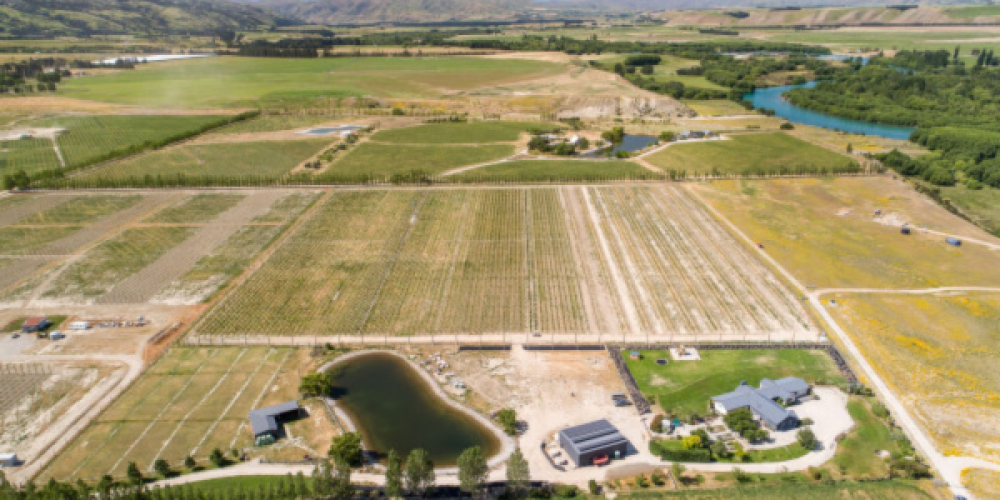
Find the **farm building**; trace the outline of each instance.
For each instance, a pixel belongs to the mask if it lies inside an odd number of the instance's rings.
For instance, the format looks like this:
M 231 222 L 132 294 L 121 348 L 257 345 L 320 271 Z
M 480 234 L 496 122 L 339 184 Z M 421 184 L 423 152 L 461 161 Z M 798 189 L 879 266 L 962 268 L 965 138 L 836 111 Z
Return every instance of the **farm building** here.
M 0 453 L 0 468 L 15 467 L 19 465 L 19 461 L 15 453 Z
M 69 329 L 74 330 L 88 330 L 90 327 L 90 323 L 86 321 L 75 321 L 71 323 Z
M 45 330 L 51 323 L 44 317 L 31 317 L 26 319 L 22 325 L 21 330 L 24 333 L 31 333 Z
M 256 439 L 266 436 L 270 436 L 274 439 L 279 438 L 281 433 L 281 422 L 283 421 L 297 418 L 301 416 L 303 411 L 297 401 L 292 401 L 259 409 L 249 412 L 249 417 L 251 424 L 254 437 Z
M 559 441 L 562 448 L 578 467 L 589 465 L 600 465 L 606 463 L 612 459 L 624 457 L 628 453 L 629 442 L 612 424 L 605 419 L 600 420 L 562 430 L 559 434 Z
M 766 378 L 761 381 L 760 388 L 756 389 L 743 382 L 732 392 L 711 398 L 713 407 L 716 412 L 723 415 L 738 409 L 747 408 L 769 428 L 773 430 L 788 430 L 797 426 L 798 419 L 794 412 L 783 407 L 780 401 L 786 404 L 796 403 L 803 397 L 810 393 L 810 386 L 802 380 L 794 377 L 787 377 L 774 381 Z

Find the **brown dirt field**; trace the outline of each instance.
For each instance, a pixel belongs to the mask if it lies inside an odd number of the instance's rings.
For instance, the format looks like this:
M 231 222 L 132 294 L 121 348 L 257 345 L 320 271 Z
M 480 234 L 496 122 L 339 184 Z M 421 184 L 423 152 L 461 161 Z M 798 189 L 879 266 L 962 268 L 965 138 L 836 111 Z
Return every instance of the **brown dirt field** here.
M 167 115 L 232 115 L 246 110 L 228 109 L 182 110 L 150 108 L 110 104 L 73 98 L 50 96 L 26 96 L 22 97 L 8 97 L 0 98 L 4 113 L 30 114 L 80 112 L 103 114 Z

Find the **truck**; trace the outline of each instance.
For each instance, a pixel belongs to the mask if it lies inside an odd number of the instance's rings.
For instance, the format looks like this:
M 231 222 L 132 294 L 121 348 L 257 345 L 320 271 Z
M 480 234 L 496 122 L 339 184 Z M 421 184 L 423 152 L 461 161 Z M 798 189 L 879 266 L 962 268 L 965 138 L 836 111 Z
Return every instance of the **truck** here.
M 961 246 L 962 242 L 958 239 L 953 237 L 947 237 L 945 241 L 950 245 L 955 246 Z

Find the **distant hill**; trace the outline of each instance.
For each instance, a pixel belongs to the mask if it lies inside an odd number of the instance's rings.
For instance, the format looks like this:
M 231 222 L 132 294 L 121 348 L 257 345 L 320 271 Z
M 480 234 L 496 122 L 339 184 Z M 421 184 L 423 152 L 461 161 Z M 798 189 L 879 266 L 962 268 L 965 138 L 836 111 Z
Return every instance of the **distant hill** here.
M 317 24 L 339 24 L 362 23 L 395 22 L 399 23 L 492 20 L 500 21 L 514 19 L 519 16 L 526 15 L 534 4 L 531 0 L 236 0 L 241 2 L 268 8 L 282 15 Z
M 92 34 L 169 34 L 180 33 L 203 34 L 222 30 L 287 24 L 289 19 L 257 7 L 220 0 L 0 0 L 0 37 L 37 37 L 76 36 Z

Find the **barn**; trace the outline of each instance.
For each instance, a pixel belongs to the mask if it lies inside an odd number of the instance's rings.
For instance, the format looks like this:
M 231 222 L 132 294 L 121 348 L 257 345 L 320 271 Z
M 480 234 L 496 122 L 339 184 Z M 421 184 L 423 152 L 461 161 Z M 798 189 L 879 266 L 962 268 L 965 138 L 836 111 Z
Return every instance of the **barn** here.
M 44 317 L 29 317 L 23 322 L 21 329 L 23 333 L 32 333 L 42 331 L 51 325 L 48 319 Z
M 608 420 L 600 420 L 562 430 L 559 434 L 560 445 L 577 467 L 592 465 L 601 465 L 611 460 L 624 457 L 628 452 L 629 442 Z
M 249 412 L 249 418 L 255 440 L 262 437 L 269 436 L 274 439 L 281 437 L 281 423 L 286 420 L 298 418 L 302 416 L 302 409 L 297 401 L 291 401 L 255 410 Z

